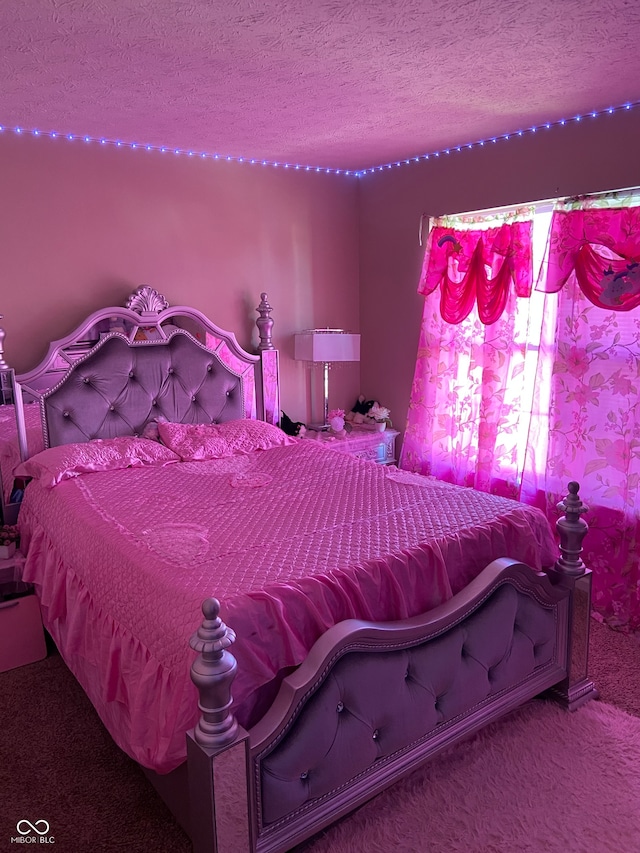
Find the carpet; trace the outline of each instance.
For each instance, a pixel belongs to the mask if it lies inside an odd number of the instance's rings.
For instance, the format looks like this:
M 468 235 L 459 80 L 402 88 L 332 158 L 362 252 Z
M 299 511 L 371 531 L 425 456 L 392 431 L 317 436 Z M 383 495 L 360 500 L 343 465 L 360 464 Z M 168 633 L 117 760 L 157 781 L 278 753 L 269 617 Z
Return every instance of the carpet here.
M 599 692 L 602 700 L 623 709 L 629 713 L 640 717 L 640 634 L 625 634 L 614 630 L 592 618 L 590 633 L 589 673 Z
M 591 639 L 591 672 L 604 701 L 590 702 L 572 715 L 545 701 L 535 701 L 444 753 L 340 823 L 298 848 L 298 853 L 455 853 L 463 850 L 467 853 L 640 853 L 640 719 L 624 711 L 640 712 L 640 642 L 595 624 Z M 114 745 L 87 698 L 54 649 L 46 660 L 0 674 L 0 851 L 18 849 L 9 839 L 16 834 L 17 820 L 48 820 L 58 853 L 190 853 L 192 845 L 137 766 Z
M 571 714 L 549 702 L 535 701 L 458 745 L 361 808 L 358 812 L 301 848 L 310 853 L 507 853 L 636 853 L 640 850 L 640 719 L 601 702 L 591 702 Z

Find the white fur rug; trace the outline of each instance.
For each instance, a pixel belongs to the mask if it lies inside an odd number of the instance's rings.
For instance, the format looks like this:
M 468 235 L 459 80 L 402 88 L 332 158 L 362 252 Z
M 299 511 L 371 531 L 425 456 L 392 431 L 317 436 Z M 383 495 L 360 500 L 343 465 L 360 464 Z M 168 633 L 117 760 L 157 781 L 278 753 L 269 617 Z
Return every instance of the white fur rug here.
M 307 853 L 640 853 L 640 719 L 604 703 L 593 700 L 572 714 L 549 702 L 535 701 L 438 757 L 321 835 L 299 848 Z

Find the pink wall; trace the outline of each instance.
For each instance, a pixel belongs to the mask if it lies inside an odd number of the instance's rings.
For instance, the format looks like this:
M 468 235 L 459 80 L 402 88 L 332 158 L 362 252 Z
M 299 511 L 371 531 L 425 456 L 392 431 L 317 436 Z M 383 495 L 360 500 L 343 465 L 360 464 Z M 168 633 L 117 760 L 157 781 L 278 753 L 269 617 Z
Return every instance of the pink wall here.
M 365 176 L 360 181 L 360 301 L 362 393 L 390 407 L 393 424 L 403 431 L 410 397 L 423 302 L 416 292 L 424 251 L 417 242 L 420 214 L 437 215 L 640 185 L 640 112 L 636 109 L 526 136 Z
M 349 407 L 360 391 L 390 407 L 395 426 L 404 427 L 412 378 L 422 305 L 416 290 L 423 252 L 417 241 L 419 214 L 440 214 L 640 184 L 640 115 L 634 110 L 440 158 L 355 179 L 232 163 L 222 163 L 7 134 L 0 136 L 0 244 L 2 251 L 0 310 L 5 316 L 7 358 L 19 371 L 29 369 L 46 351 L 46 341 L 64 335 L 89 312 L 107 304 L 121 304 L 135 287 L 146 282 L 164 294 L 171 303 L 193 304 L 220 325 L 235 331 L 241 344 L 250 348 L 258 342 L 253 324 L 260 291 L 266 290 L 274 309 L 274 336 L 282 354 L 283 409 L 294 419 L 308 421 L 318 417 L 321 390 L 317 375 L 312 387 L 304 366 L 293 360 L 293 332 L 312 326 L 341 326 L 362 333 L 362 362 L 332 372 L 330 404 Z
M 293 332 L 313 326 L 339 326 L 359 331 L 357 179 L 224 162 L 216 163 L 172 155 L 101 147 L 91 144 L 4 134 L 0 136 L 0 248 L 0 313 L 5 314 L 6 358 L 19 372 L 32 368 L 45 353 L 47 341 L 64 336 L 90 312 L 109 304 L 122 304 L 139 284 L 150 284 L 174 304 L 194 305 L 222 327 L 234 331 L 241 345 L 251 349 L 258 341 L 254 324 L 260 291 L 266 291 L 274 308 L 274 340 L 281 351 L 282 407 L 293 419 L 311 421 L 309 377 L 303 364 L 293 360 Z M 350 365 L 331 378 L 332 405 L 350 406 L 359 391 L 359 365 Z

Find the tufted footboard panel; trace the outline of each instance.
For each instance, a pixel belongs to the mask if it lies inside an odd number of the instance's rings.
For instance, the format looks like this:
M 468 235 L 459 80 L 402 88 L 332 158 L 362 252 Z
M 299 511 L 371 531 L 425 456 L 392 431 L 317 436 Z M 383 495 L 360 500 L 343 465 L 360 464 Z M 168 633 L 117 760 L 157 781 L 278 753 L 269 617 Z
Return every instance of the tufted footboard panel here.
M 482 600 L 444 629 L 438 619 L 423 631 L 394 632 L 371 643 L 357 636 L 334 651 L 301 692 L 299 688 L 286 721 L 268 745 L 260 744 L 254 755 L 258 833 L 265 841 L 274 833 L 274 847 L 267 843 L 264 849 L 282 849 L 275 841 L 287 824 L 303 822 L 317 809 L 325 815 L 343 813 L 380 789 L 398 775 L 399 766 L 407 772 L 426 756 L 564 678 L 566 653 L 559 629 L 565 602 L 546 601 L 537 592 L 503 580 L 495 584 Z M 531 577 L 541 578 L 529 569 Z

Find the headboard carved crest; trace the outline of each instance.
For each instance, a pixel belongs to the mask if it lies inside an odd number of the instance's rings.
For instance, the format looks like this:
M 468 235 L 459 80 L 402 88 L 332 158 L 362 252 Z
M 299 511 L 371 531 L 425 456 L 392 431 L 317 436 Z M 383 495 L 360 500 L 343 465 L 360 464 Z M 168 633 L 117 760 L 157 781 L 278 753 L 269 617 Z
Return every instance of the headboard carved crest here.
M 169 307 L 169 302 L 159 292 L 147 285 L 143 285 L 138 287 L 128 299 L 125 307 L 141 315 L 152 314 L 158 314 Z

